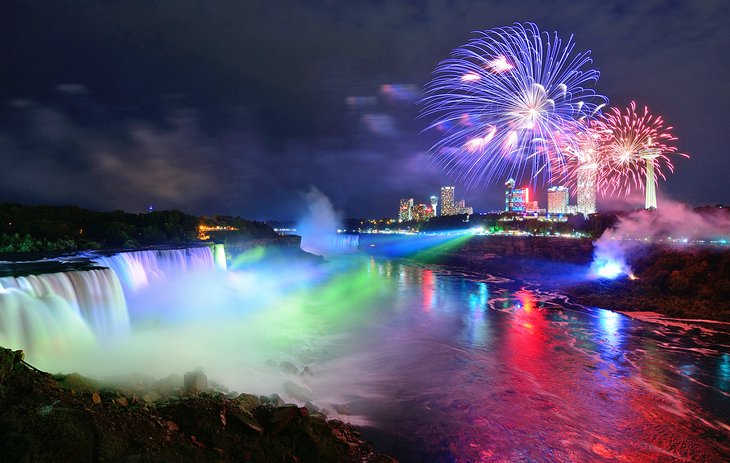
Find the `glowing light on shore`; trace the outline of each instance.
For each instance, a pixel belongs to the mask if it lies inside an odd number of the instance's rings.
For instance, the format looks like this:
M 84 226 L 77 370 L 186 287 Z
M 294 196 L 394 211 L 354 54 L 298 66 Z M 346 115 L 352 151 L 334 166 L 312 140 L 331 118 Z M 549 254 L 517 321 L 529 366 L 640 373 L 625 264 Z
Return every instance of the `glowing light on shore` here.
M 623 273 L 622 266 L 618 262 L 609 261 L 597 269 L 597 275 L 602 278 L 615 279 Z

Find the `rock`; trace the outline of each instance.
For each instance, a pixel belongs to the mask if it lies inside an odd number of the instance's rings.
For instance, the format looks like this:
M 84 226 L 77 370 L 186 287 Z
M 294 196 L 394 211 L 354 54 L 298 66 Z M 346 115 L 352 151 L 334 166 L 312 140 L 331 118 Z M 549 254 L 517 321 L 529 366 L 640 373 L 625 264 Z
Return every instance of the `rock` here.
M 244 412 L 242 413 L 235 414 L 230 417 L 231 426 L 241 430 L 245 433 L 259 436 L 263 434 L 263 428 L 253 416 L 249 413 Z
M 289 426 L 297 421 L 301 416 L 299 408 L 295 405 L 291 405 L 289 406 L 283 406 L 276 409 L 270 419 L 269 422 L 272 434 L 275 435 L 281 432 Z
M 310 401 L 306 409 L 293 405 L 276 408 L 272 403 L 284 403 L 277 394 L 261 399 L 249 394 L 242 394 L 232 399 L 216 393 L 179 396 L 180 389 L 162 391 L 156 388 L 157 382 L 146 378 L 137 379 L 127 388 L 97 387 L 87 392 L 83 390 L 94 384 L 79 376 L 48 375 L 20 362 L 19 353 L 0 349 L 0 375 L 3 381 L 0 385 L 0 461 L 116 461 L 130 463 L 145 461 L 204 461 L 311 462 L 374 461 L 377 455 L 370 445 L 357 440 L 355 431 L 342 423 L 332 424 L 322 415 L 307 411 L 317 409 Z M 297 376 L 290 386 L 290 390 L 304 379 Z M 141 385 L 152 389 L 136 389 Z
M 193 371 L 185 373 L 184 377 L 184 381 L 183 392 L 190 394 L 198 394 L 205 391 L 208 387 L 208 383 L 207 376 L 201 371 Z
M 167 393 L 167 392 L 180 389 L 183 385 L 183 379 L 180 375 L 172 374 L 165 378 L 161 379 L 156 382 L 155 387 L 162 394 Z
M 352 412 L 349 406 L 345 404 L 332 404 L 333 408 L 334 408 L 335 412 L 341 415 L 350 415 L 353 413 Z
M 246 411 L 250 412 L 256 407 L 262 405 L 262 401 L 254 395 L 244 393 L 237 396 L 233 401 Z
M 17 365 L 23 360 L 23 350 L 14 351 L 0 347 L 0 384 L 3 384 L 12 375 L 15 370 Z
M 98 388 L 96 382 L 77 373 L 72 373 L 67 375 L 60 375 L 56 377 L 59 384 L 62 388 L 76 392 L 89 393 L 95 392 Z
M 314 376 L 313 372 L 311 370 L 308 366 L 305 366 L 300 374 L 302 376 Z
M 227 394 L 229 393 L 229 389 L 223 385 L 219 383 L 211 381 L 209 384 L 210 387 L 216 391 L 221 392 L 219 393 Z
M 142 397 L 143 400 L 148 403 L 151 403 L 159 401 L 162 397 L 160 394 L 155 391 L 152 391 L 145 393 Z
M 313 412 L 316 413 L 320 411 L 319 407 L 318 407 L 310 401 L 307 401 L 304 406 L 309 412 Z
M 279 366 L 280 370 L 286 374 L 295 375 L 297 375 L 299 372 L 298 368 L 293 364 L 290 362 L 281 362 Z
M 289 396 L 302 402 L 307 402 L 311 401 L 315 397 L 311 390 L 307 387 L 296 383 L 292 381 L 288 381 L 284 383 L 284 392 Z
M 273 405 L 278 407 L 283 406 L 285 402 L 283 400 L 278 394 L 274 393 L 275 394 L 272 394 L 267 398 L 269 403 Z

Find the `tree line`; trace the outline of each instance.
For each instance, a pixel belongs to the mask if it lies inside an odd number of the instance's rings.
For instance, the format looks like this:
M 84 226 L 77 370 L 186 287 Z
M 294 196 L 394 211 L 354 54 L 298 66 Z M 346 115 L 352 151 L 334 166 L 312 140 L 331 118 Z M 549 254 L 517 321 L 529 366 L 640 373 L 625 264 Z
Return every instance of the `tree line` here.
M 98 212 L 74 206 L 32 206 L 13 203 L 0 203 L 0 253 L 36 252 L 57 252 L 96 249 L 134 248 L 157 245 L 177 245 L 198 242 L 198 226 L 203 223 L 212 226 L 232 227 L 238 229 L 226 234 L 218 233 L 210 238 L 215 241 L 250 238 L 265 238 L 275 236 L 274 231 L 264 223 L 246 220 L 239 217 L 225 216 L 201 217 L 187 214 L 178 210 L 156 211 L 140 214 L 128 213 L 120 210 L 109 212 Z

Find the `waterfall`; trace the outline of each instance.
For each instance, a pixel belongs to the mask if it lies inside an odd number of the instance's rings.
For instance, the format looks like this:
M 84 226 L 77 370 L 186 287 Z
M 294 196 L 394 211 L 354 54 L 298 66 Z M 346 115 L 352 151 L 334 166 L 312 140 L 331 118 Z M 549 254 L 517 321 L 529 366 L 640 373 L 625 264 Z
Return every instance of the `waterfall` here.
M 225 250 L 223 245 L 214 245 L 213 249 L 208 246 L 177 249 L 151 250 L 146 250 L 122 252 L 108 256 L 102 255 L 91 255 L 90 257 L 97 265 L 110 268 L 117 274 L 127 294 L 135 292 L 153 282 L 192 271 L 206 271 L 218 269 L 225 270 Z
M 358 250 L 359 242 L 359 235 L 343 234 L 337 234 L 335 241 L 335 247 L 342 252 L 347 253 L 355 252 Z
M 177 249 L 128 251 L 109 255 L 87 252 L 75 256 L 82 260 L 89 260 L 101 268 L 77 269 L 37 274 L 0 277 L 0 346 L 25 350 L 29 355 L 41 357 L 50 352 L 69 352 L 78 347 L 103 346 L 130 333 L 130 317 L 127 305 L 130 296 L 138 290 L 155 282 L 194 271 L 226 270 L 226 255 L 224 245 L 215 245 Z
M 39 354 L 53 350 L 67 350 L 75 346 L 96 342 L 102 344 L 112 341 L 116 337 L 126 335 L 129 331 L 129 320 L 126 303 L 119 280 L 111 269 L 91 269 L 85 270 L 0 278 L 0 345 L 12 348 L 19 348 Z
M 215 244 L 213 247 L 213 254 L 215 263 L 218 269 L 225 271 L 227 270 L 227 258 L 225 250 L 225 246 L 222 244 Z
M 332 234 L 308 236 L 306 242 L 303 236 L 301 248 L 307 252 L 319 255 L 328 256 L 353 253 L 358 251 L 359 241 L 359 235 L 344 234 L 338 233 Z

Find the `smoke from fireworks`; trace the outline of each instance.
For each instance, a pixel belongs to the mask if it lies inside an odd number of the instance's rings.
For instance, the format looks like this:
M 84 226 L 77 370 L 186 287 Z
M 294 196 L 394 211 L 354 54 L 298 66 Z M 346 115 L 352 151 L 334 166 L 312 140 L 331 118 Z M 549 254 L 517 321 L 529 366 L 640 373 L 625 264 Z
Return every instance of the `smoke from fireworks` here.
M 549 181 L 553 173 L 552 167 L 565 168 L 563 148 L 566 141 L 571 144 L 571 134 L 581 131 L 584 126 L 581 120 L 592 117 L 607 101 L 591 89 L 600 73 L 588 66 L 592 63 L 588 52 L 573 53 L 574 47 L 571 36 L 565 43 L 555 34 L 540 31 L 535 24 L 518 24 L 480 32 L 481 36 L 454 50 L 451 58 L 440 63 L 434 72 L 434 78 L 427 86 L 422 115 L 436 119 L 428 128 L 443 130 L 444 136 L 432 149 L 435 161 L 448 173 L 469 186 L 503 180 L 508 177 L 519 179 L 527 172 L 533 181 L 541 174 Z

